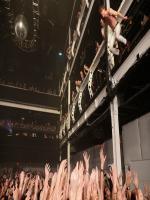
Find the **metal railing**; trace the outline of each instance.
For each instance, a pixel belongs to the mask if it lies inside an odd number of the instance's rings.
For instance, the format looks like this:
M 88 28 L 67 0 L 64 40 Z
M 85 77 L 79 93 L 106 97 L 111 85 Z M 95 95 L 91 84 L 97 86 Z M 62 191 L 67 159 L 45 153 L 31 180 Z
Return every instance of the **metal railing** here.
M 79 91 L 76 95 L 70 107 L 70 115 L 75 112 L 78 103 L 78 109 L 80 112 L 80 119 L 79 117 L 77 122 L 74 116 L 72 116 L 73 125 L 71 129 L 69 131 L 67 135 L 69 135 L 66 137 L 69 137 L 80 128 L 83 124 L 98 107 L 103 104 L 103 102 L 107 96 L 106 86 L 102 89 L 98 95 L 84 112 L 81 111 L 83 111 L 81 105 L 82 98 L 82 94 L 88 85 L 89 83 L 90 74 L 95 72 L 100 62 L 100 66 L 101 64 L 101 59 L 103 56 L 105 52 L 105 43 L 103 40 L 95 56 L 87 74 L 80 87 Z M 150 46 L 146 41 L 150 41 L 150 31 L 147 31 L 146 33 L 135 47 L 131 52 L 126 58 L 121 65 L 114 75 L 112 77 L 115 82 L 115 84 L 118 84 L 122 78 L 132 66 L 136 63 L 137 59 L 137 55 L 142 56 L 147 50 Z M 124 15 L 127 13 L 133 1 L 134 0 L 125 1 L 123 0 L 118 10 Z M 61 144 L 63 145 L 66 141 L 68 139 L 64 137 Z M 80 107 L 79 105 L 80 102 Z
M 142 57 L 150 47 L 150 44 L 146 41 L 150 41 L 150 29 L 143 37 L 130 54 L 122 64 L 115 74 L 114 74 L 113 78 L 118 85 L 121 80 L 129 70 L 131 68 L 132 68 L 137 61 L 137 55 L 140 57 Z M 83 114 L 80 118 L 69 131 L 68 136 L 69 137 L 71 137 L 73 133 L 77 131 L 90 116 L 99 106 L 103 104 L 103 102 L 107 95 L 106 86 L 105 86 L 100 93 L 91 104 L 88 108 Z M 67 140 L 65 137 L 60 144 L 63 145 Z
M 60 97 L 61 95 L 63 99 L 64 95 L 64 94 L 67 87 L 67 82 L 69 79 L 73 69 L 77 55 L 78 55 L 78 53 L 83 37 L 87 26 L 88 20 L 89 22 L 89 18 L 91 14 L 91 13 L 95 0 L 92 0 L 90 4 L 89 5 L 89 6 L 86 18 L 84 24 L 83 28 L 82 28 L 80 37 L 77 37 L 75 41 L 76 49 L 74 56 L 70 62 L 72 63 L 68 65 L 70 65 L 70 69 L 65 71 L 65 72 L 63 80 L 60 91 Z M 80 20 L 81 22 L 83 18 L 84 18 L 85 14 L 85 7 L 84 5 L 82 9 L 84 10 L 84 13 L 82 10 L 81 14 L 82 13 Z M 68 74 L 68 80 L 66 80 L 67 72 Z M 80 22 L 80 27 L 81 25 L 81 24 Z

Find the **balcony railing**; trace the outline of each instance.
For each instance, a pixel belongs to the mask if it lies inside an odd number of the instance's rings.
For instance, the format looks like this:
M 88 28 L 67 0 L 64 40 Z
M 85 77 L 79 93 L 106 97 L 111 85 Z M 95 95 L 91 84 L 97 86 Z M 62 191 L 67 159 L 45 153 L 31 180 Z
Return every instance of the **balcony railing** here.
M 70 114 L 72 118 L 72 123 L 73 121 L 72 127 L 69 131 L 68 133 L 68 137 L 72 136 L 73 133 L 77 131 L 90 116 L 99 106 L 103 104 L 103 102 L 107 96 L 106 86 L 103 87 L 97 96 L 94 96 L 94 94 L 91 88 L 92 88 L 92 81 L 89 79 L 92 79 L 95 71 L 99 65 L 100 63 L 100 66 L 102 61 L 105 53 L 105 42 L 103 41 L 100 46 L 91 65 L 87 74 L 80 87 L 79 91 L 76 95 L 70 107 Z M 150 46 L 148 42 L 146 42 L 150 40 L 150 31 L 148 30 L 147 30 L 140 40 L 137 41 L 137 43 L 131 51 L 128 55 L 127 54 L 118 70 L 114 73 L 112 78 L 115 82 L 116 86 L 120 81 L 123 77 L 128 71 L 137 61 L 137 56 L 141 57 L 148 49 Z M 128 11 L 133 1 L 131 0 L 129 1 L 123 1 L 119 9 L 124 16 Z M 87 88 L 88 89 L 89 101 L 91 98 L 91 103 L 87 108 L 86 110 L 85 106 L 85 101 L 84 103 L 82 101 L 82 97 L 86 91 Z M 63 145 L 67 140 L 67 139 L 68 138 L 64 137 L 61 144 Z M 75 118 L 75 112 L 79 113 L 77 118 Z M 82 108 L 82 102 L 84 106 L 84 108 Z
M 79 19 L 78 18 L 77 29 L 80 30 L 80 34 L 76 34 L 76 38 L 75 36 L 73 43 L 74 47 L 73 50 L 74 48 L 73 52 L 74 50 L 74 55 L 71 59 L 67 64 L 66 70 L 64 76 L 60 91 L 60 94 L 62 97 L 63 98 L 67 85 L 67 81 L 68 81 L 73 69 L 75 63 L 76 57 L 77 57 L 80 46 L 85 32 L 85 30 L 87 26 L 88 21 L 92 10 L 95 0 L 92 0 L 90 4 L 89 2 L 89 6 L 88 8 L 85 0 L 85 4 L 82 7 L 81 11 L 79 12 L 81 13 Z M 88 9 L 88 13 L 85 8 L 87 7 Z M 68 79 L 66 79 L 67 75 L 68 73 Z M 84 24 L 82 28 L 81 25 L 81 24 Z M 83 19 L 85 19 L 84 23 L 83 20 Z M 74 31 L 78 32 L 77 30 Z
M 118 84 L 128 71 L 137 61 L 137 55 L 140 57 L 142 57 L 150 47 L 149 43 L 146 41 L 149 41 L 150 39 L 150 29 L 144 36 L 141 40 L 133 50 L 114 75 L 113 78 L 115 80 L 116 84 Z M 106 85 L 99 94 L 90 105 L 86 111 L 84 112 L 80 118 L 73 126 L 69 131 L 68 133 L 68 137 L 72 136 L 73 133 L 77 131 L 90 116 L 98 107 L 102 105 L 104 101 L 107 96 Z M 68 140 L 66 139 L 68 138 L 64 137 L 61 144 L 62 145 Z

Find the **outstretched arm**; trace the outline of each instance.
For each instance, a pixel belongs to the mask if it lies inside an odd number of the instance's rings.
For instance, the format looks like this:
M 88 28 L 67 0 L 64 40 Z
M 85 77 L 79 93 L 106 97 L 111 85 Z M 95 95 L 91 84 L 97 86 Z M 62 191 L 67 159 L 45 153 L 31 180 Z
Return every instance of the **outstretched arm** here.
M 101 195 L 101 199 L 104 200 L 104 193 L 103 195 L 104 187 L 104 173 L 103 175 L 104 166 L 106 159 L 106 155 L 104 155 L 104 145 L 101 145 L 99 156 L 100 156 L 100 185 Z
M 127 16 L 123 16 L 120 12 L 116 11 L 111 8 L 108 9 L 109 14 L 110 14 L 116 17 L 119 17 L 125 20 L 129 18 Z
M 38 191 L 39 179 L 40 179 L 38 175 L 37 175 L 35 180 L 34 193 L 33 200 L 37 200 L 38 198 Z

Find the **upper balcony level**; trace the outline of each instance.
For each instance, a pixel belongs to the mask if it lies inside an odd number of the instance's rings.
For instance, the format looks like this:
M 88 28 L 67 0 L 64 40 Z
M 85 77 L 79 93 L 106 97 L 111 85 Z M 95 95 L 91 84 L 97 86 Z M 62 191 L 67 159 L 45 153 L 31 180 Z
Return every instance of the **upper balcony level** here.
M 64 78 L 67 89 L 67 80 L 70 79 L 71 81 L 71 96 L 72 96 L 70 104 L 65 106 L 63 104 L 62 106 L 66 111 L 62 111 L 62 115 L 63 115 L 60 134 L 60 138 L 62 139 L 62 146 L 67 140 L 67 138 L 72 136 L 88 119 L 108 98 L 108 90 L 109 86 L 107 74 L 107 62 L 106 41 L 101 37 L 96 37 L 95 30 L 100 29 L 98 23 L 94 23 L 96 15 L 98 17 L 98 21 L 100 20 L 97 14 L 97 8 L 94 3 L 93 3 L 86 26 L 87 30 L 86 34 L 81 39 L 80 48 L 76 49 L 77 51 L 74 58 L 74 62 L 72 66 L 71 71 L 68 70 L 69 75 Z M 148 42 L 150 39 L 149 22 L 149 6 L 148 1 L 144 0 L 139 2 L 140 1 L 134 1 L 122 1 L 118 9 L 124 16 L 127 15 L 130 19 L 127 21 L 122 21 L 122 33 L 127 39 L 130 43 L 130 48 L 125 48 L 119 44 L 119 48 L 122 50 L 119 56 L 113 56 L 110 58 L 114 64 L 110 70 L 111 72 L 113 82 L 115 86 L 114 91 L 121 83 L 124 77 L 128 72 L 142 57 L 148 50 L 150 46 Z M 87 40 L 90 40 L 91 43 L 96 41 L 100 44 L 96 46 L 96 54 L 95 51 L 95 45 L 90 45 L 90 52 L 82 53 L 84 49 L 88 46 Z M 64 94 L 62 94 L 62 105 L 65 99 L 66 103 L 67 104 L 66 92 L 64 89 Z M 71 119 L 71 127 L 67 124 L 69 116 Z M 69 113 L 67 111 L 68 105 L 69 106 Z M 76 87 L 74 83 L 76 79 Z
M 66 67 L 66 68 L 62 82 L 61 88 L 60 91 L 60 96 L 64 97 L 63 96 L 66 90 L 67 85 L 66 83 L 71 74 L 75 64 L 76 59 L 78 55 L 79 51 L 87 26 L 89 20 L 93 7 L 95 0 L 82 0 L 78 6 L 79 1 L 75 1 L 71 19 L 70 25 L 68 33 L 67 44 L 68 46 L 66 51 L 68 59 L 68 61 Z
M 57 111 L 53 113 L 55 114 L 59 114 L 60 97 L 57 95 L 40 91 L 31 87 L 27 89 L 26 88 L 18 87 L 8 84 L 4 83 L 0 83 L 0 93 L 1 91 L 0 100 L 0 105 L 6 104 L 3 102 L 9 103 L 7 104 L 12 104 L 16 102 L 19 104 L 24 104 L 22 105 L 30 106 L 30 105 L 43 108 L 48 109 L 55 110 Z

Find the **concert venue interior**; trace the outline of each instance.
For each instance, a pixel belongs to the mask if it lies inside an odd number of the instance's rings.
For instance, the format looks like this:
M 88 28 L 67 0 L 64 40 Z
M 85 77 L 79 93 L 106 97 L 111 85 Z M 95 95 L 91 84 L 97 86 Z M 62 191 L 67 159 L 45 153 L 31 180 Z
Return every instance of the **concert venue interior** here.
M 150 0 L 0 0 L 0 7 L 0 199 L 17 200 L 25 199 L 58 200 L 102 200 L 106 199 L 133 200 L 150 199 L 150 62 Z

